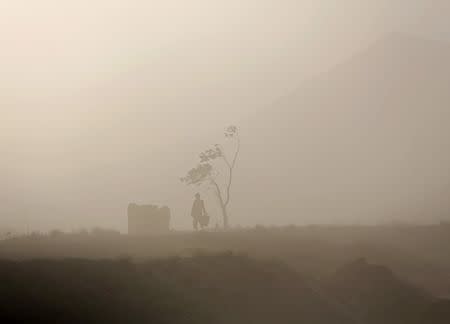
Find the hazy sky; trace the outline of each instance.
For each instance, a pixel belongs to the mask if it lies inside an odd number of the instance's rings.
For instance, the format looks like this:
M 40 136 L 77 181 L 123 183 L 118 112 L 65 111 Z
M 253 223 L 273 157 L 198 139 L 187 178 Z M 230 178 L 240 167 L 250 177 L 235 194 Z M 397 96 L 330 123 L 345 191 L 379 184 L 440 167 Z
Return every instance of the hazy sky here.
M 294 89 L 304 80 L 331 67 L 386 33 L 404 32 L 444 39 L 450 39 L 450 3 L 445 0 L 400 0 L 392 1 L 330 0 L 166 1 L 122 0 L 56 1 L 0 0 L 0 141 L 2 156 L 0 175 L 5 179 L 0 190 L 5 207 L 0 219 L 6 224 L 23 224 L 24 214 L 33 220 L 33 225 L 45 227 L 66 225 L 70 227 L 95 224 L 123 225 L 119 207 L 134 199 L 165 201 L 164 195 L 170 195 L 178 174 L 168 181 L 157 176 L 179 172 L 175 152 L 188 155 L 210 139 L 204 137 L 230 123 L 237 123 Z M 111 212 L 111 219 L 97 216 Z

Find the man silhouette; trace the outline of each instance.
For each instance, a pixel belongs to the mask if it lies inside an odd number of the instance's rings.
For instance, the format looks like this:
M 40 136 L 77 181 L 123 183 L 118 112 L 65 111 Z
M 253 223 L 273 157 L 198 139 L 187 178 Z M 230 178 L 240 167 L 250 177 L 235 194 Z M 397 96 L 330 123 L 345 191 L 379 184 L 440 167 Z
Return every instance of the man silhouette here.
M 191 215 L 193 219 L 193 226 L 194 230 L 198 230 L 198 226 L 199 224 L 202 229 L 205 225 L 203 221 L 202 222 L 202 218 L 207 217 L 207 215 L 205 207 L 204 202 L 201 198 L 200 194 L 198 192 L 195 196 L 195 200 L 194 200 L 191 212 Z

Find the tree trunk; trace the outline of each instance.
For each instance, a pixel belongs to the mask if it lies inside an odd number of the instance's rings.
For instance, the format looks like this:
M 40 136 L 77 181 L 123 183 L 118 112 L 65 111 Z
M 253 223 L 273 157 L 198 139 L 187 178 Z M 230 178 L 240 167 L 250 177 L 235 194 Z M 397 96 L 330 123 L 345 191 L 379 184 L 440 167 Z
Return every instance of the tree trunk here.
M 222 212 L 223 221 L 223 225 L 224 229 L 228 229 L 229 225 L 227 210 L 227 204 L 224 200 L 222 196 L 222 194 L 219 187 L 217 183 L 214 179 L 211 179 L 211 182 L 214 186 L 216 190 L 216 194 L 219 200 L 220 205 Z
M 224 229 L 228 229 L 229 227 L 228 215 L 226 206 L 224 205 L 222 205 L 221 208 L 222 208 L 223 222 Z

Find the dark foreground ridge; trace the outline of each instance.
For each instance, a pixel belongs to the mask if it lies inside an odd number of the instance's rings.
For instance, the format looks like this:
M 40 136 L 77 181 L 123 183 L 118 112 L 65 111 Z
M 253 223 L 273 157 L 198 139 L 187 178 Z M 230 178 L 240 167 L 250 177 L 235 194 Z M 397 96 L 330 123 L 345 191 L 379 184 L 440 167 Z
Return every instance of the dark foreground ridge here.
M 245 257 L 222 255 L 208 257 L 178 258 L 149 262 L 137 265 L 128 261 L 95 261 L 77 260 L 12 262 L 4 261 L 0 263 L 0 272 L 3 279 L 0 309 L 4 321 L 9 322 L 31 323 L 37 322 L 56 323 L 218 323 L 299 323 L 351 323 L 311 290 L 299 275 L 280 264 L 254 261 Z
M 0 293 L 0 309 L 3 323 L 197 323 L 277 323 L 358 324 L 387 323 L 398 324 L 449 323 L 441 320 L 448 319 L 448 302 L 436 300 L 402 282 L 387 270 L 360 263 L 350 264 L 322 282 L 301 275 L 282 263 L 271 261 L 259 261 L 246 257 L 226 253 L 218 255 L 154 260 L 136 264 L 127 259 L 115 260 L 92 261 L 77 259 L 20 261 L 0 261 L 0 272 L 2 282 Z M 410 300 L 414 301 L 414 309 L 411 308 Z M 438 318 L 441 322 L 427 321 Z
M 421 323 L 416 320 L 423 317 L 427 307 L 436 301 L 432 296 L 399 278 L 387 267 L 370 264 L 364 259 L 359 259 L 338 269 L 326 282 L 328 294 L 344 305 L 346 309 L 363 323 L 403 324 L 414 323 Z
M 281 260 L 300 273 L 313 274 L 318 277 L 326 277 L 344 265 L 363 256 L 372 263 L 386 266 L 402 279 L 426 290 L 438 297 L 450 298 L 450 250 L 450 226 L 446 224 L 430 226 L 308 226 L 302 227 L 290 226 L 275 228 L 260 227 L 222 232 L 172 232 L 166 235 L 152 236 L 136 236 L 122 235 L 117 232 L 97 229 L 90 232 L 71 233 L 53 232 L 49 234 L 32 234 L 27 236 L 11 238 L 0 242 L 0 259 L 24 260 L 37 259 L 63 259 L 67 258 L 90 259 L 115 259 L 127 256 L 135 260 L 163 259 L 172 256 L 191 256 L 200 250 L 213 255 L 227 250 L 239 254 L 245 254 L 253 258 Z

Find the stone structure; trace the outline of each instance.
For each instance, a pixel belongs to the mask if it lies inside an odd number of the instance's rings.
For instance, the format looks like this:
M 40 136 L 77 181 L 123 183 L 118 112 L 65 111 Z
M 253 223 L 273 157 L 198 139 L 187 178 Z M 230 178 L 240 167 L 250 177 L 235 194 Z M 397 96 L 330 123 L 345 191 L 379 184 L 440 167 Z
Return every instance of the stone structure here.
M 165 206 L 161 207 L 153 205 L 139 205 L 132 203 L 128 205 L 128 234 L 133 235 L 140 235 L 161 234 L 169 232 L 170 228 L 170 221 L 171 213 L 169 208 Z

